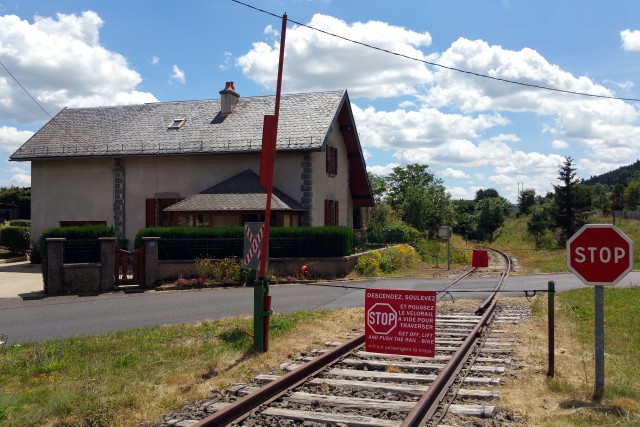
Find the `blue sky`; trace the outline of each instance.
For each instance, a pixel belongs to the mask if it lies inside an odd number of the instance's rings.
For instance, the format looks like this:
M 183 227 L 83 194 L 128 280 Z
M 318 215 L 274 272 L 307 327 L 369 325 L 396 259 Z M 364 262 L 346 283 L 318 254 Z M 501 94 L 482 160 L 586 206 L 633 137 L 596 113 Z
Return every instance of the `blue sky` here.
M 288 14 L 283 90 L 287 93 L 348 89 L 368 169 L 380 175 L 410 163 L 426 163 L 443 182 L 454 199 L 473 197 L 479 188 L 494 188 L 514 202 L 519 188 L 531 188 L 543 196 L 557 181 L 557 169 L 567 155 L 574 159 L 579 177 L 587 178 L 634 162 L 640 157 L 640 102 L 572 95 L 499 82 L 428 65 L 424 61 L 490 76 L 559 89 L 620 98 L 640 99 L 640 2 L 629 0 L 611 2 L 582 0 L 546 1 L 318 0 L 246 0 L 251 5 L 277 15 Z M 225 81 L 233 81 L 240 96 L 274 95 L 281 19 L 229 0 L 171 2 L 155 0 L 65 1 L 0 1 L 0 60 L 6 69 L 0 66 L 0 151 L 3 155 L 0 186 L 30 184 L 30 164 L 8 161 L 9 156 L 50 118 L 20 87 L 7 68 L 51 116 L 63 108 L 181 100 L 218 98 Z M 383 53 L 296 25 L 293 21 L 421 60 L 417 61 Z

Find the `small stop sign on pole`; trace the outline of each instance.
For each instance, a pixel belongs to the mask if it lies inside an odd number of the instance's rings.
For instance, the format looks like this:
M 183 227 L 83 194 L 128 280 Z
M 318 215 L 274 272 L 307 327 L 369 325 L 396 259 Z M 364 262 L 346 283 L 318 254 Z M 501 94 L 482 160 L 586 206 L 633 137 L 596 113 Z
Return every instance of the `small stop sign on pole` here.
M 609 224 L 587 224 L 578 230 L 567 242 L 566 248 L 567 256 L 567 267 L 587 285 L 594 285 L 594 324 L 595 346 L 595 383 L 593 399 L 599 402 L 603 398 L 605 379 L 604 364 L 604 285 L 614 285 L 633 269 L 634 257 L 634 242 L 616 227 Z

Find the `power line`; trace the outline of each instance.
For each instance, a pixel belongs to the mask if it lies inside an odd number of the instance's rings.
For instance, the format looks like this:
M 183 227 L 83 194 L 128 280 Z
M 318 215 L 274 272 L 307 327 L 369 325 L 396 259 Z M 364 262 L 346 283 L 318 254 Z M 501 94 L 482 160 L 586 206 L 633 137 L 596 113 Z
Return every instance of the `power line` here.
M 426 64 L 431 66 L 491 80 L 532 88 L 575 95 L 597 98 L 627 101 L 640 102 L 639 98 L 627 98 L 581 92 L 562 89 L 541 85 L 502 78 L 449 66 L 424 60 L 358 41 L 320 29 L 298 22 L 288 17 L 288 21 L 292 22 L 300 26 L 349 42 L 396 56 Z M 281 19 L 283 17 L 276 14 L 259 8 L 243 2 L 239 0 L 231 0 L 231 1 L 255 10 Z
M 50 119 L 54 119 L 53 118 L 49 113 L 27 90 L 1 61 L 0 60 L 0 64 L 5 70 L 28 96 L 36 103 L 41 110 L 45 112 Z
M 80 143 L 77 138 L 64 127 L 59 123 L 57 121 L 53 120 L 53 116 L 40 104 L 30 93 L 11 72 L 4 64 L 1 60 L 0 64 L 11 77 L 18 85 L 29 97 L 51 120 L 51 123 L 55 124 L 77 142 Z

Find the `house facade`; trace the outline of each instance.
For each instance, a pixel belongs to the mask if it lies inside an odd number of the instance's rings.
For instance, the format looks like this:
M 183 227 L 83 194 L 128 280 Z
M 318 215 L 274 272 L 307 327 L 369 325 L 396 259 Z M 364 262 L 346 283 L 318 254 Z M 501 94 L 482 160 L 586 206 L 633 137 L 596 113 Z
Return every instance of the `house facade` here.
M 245 221 L 263 220 L 266 191 L 256 186 L 260 168 L 263 115 L 273 113 L 275 96 L 241 98 L 229 81 L 218 100 L 171 102 L 109 107 L 64 109 L 11 156 L 12 161 L 31 161 L 32 197 L 32 240 L 36 240 L 44 228 L 93 223 L 114 226 L 118 236 L 132 242 L 137 231 L 144 227 L 170 225 L 213 226 L 241 225 Z M 359 207 L 373 206 L 373 201 L 358 135 L 346 91 L 282 95 L 274 174 L 274 204 L 271 224 L 283 226 L 318 226 L 332 224 L 359 227 L 353 215 Z

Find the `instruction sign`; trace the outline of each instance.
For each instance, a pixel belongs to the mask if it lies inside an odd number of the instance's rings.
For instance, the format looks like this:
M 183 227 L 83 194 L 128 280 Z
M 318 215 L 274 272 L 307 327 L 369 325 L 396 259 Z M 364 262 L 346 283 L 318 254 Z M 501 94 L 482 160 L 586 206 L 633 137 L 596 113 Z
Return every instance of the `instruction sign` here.
M 430 291 L 378 289 L 366 289 L 365 294 L 365 350 L 371 352 L 414 356 L 433 357 L 435 352 L 436 291 Z

